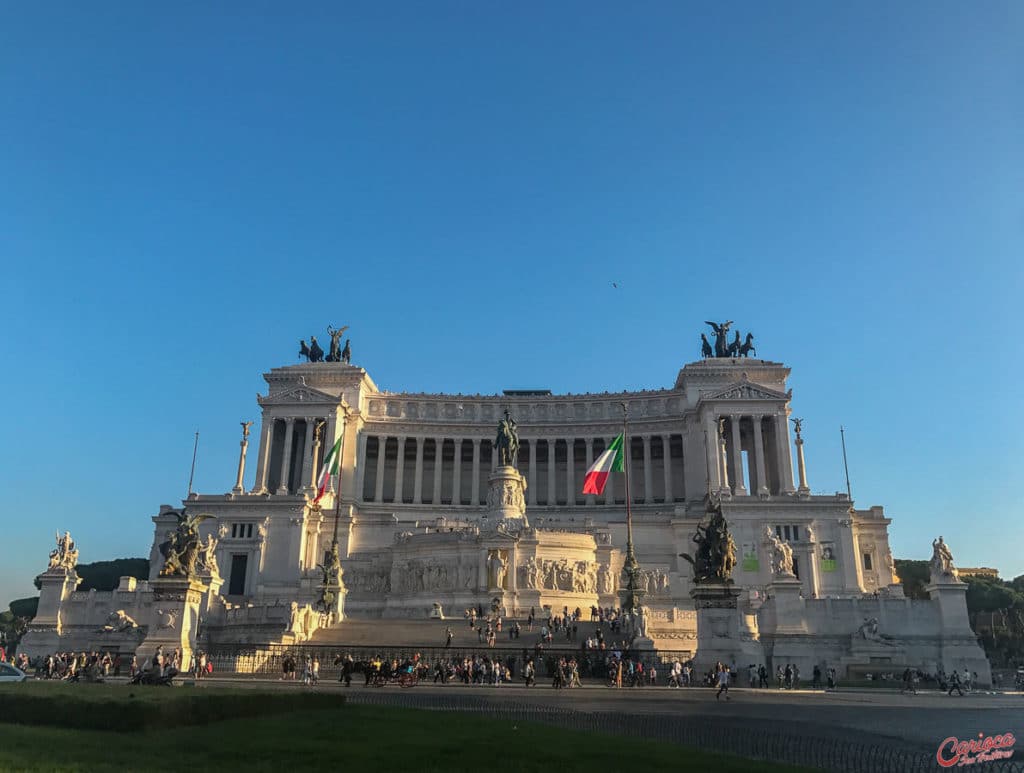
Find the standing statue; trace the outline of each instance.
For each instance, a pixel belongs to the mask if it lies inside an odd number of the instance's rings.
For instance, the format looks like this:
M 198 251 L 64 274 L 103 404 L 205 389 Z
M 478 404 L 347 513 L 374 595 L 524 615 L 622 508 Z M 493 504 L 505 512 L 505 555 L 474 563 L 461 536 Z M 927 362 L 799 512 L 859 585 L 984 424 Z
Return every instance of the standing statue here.
M 197 569 L 201 573 L 219 576 L 219 569 L 215 553 L 218 544 L 218 540 L 214 538 L 213 534 L 209 534 L 205 543 L 200 541 L 200 551 L 197 563 Z
M 941 534 L 938 539 L 933 541 L 933 554 L 930 564 L 931 582 L 959 582 L 958 572 L 953 563 L 953 557 Z
M 769 526 L 765 524 L 763 542 L 768 547 L 770 567 L 773 575 L 794 576 L 793 550 L 789 544 L 779 539 Z
M 727 339 L 728 333 L 733 321 L 729 321 L 719 324 L 706 320 L 705 324 L 711 326 L 714 332 L 715 338 L 715 357 L 723 358 L 729 356 L 729 345 Z
M 323 361 L 323 356 L 324 354 L 322 349 L 319 345 L 315 336 L 311 336 L 309 348 L 309 361 L 314 363 Z
M 794 424 L 795 435 L 799 441 L 801 438 L 802 425 L 803 419 L 801 418 L 793 418 L 789 420 Z
M 714 583 L 732 583 L 731 574 L 736 564 L 736 546 L 723 514 L 720 500 L 713 500 L 709 498 L 708 513 L 710 517 L 707 524 L 699 523 L 692 540 L 697 546 L 694 557 L 686 553 L 679 554 L 693 566 L 693 580 L 695 584 Z
M 78 556 L 78 551 L 72 538 L 67 530 L 63 536 L 58 532 L 56 534 L 56 548 L 50 552 L 48 570 L 59 569 L 74 569 L 77 564 Z
M 345 345 L 341 353 L 341 361 L 346 364 L 351 364 L 351 350 L 350 339 L 346 339 Z
M 702 333 L 700 337 L 701 339 L 701 355 L 703 359 L 711 358 L 713 355 L 713 349 L 705 334 Z
M 519 445 L 516 421 L 510 417 L 508 410 L 504 410 L 504 418 L 499 423 L 495 446 L 495 450 L 498 456 L 498 465 L 516 467 L 518 456 Z
M 331 340 L 328 356 L 325 358 L 327 362 L 341 362 L 341 352 L 340 339 L 349 326 L 344 326 L 339 329 L 334 329 L 329 325 L 327 330 Z
M 756 350 L 753 343 L 753 337 L 752 333 L 747 333 L 745 341 L 739 348 L 739 357 L 747 358 L 752 352 L 756 358 Z
M 209 515 L 188 516 L 184 510 L 180 513 L 175 513 L 178 521 L 175 531 L 169 533 L 169 538 L 158 547 L 164 558 L 164 564 L 159 573 L 159 577 L 183 577 L 191 579 L 196 573 L 196 565 L 199 557 L 201 544 L 198 527 L 201 522 L 215 516 Z
M 489 588 L 503 588 L 507 566 L 507 561 L 498 550 L 493 550 L 488 553 L 487 564 Z

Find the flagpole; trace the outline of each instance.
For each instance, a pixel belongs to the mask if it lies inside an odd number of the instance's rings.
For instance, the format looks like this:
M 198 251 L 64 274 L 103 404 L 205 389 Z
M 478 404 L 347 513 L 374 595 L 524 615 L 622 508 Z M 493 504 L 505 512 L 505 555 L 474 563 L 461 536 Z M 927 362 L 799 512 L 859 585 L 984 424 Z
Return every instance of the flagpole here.
M 628 408 L 626 402 L 619 403 L 623 410 L 623 466 L 625 481 L 625 498 L 627 522 L 627 541 L 626 556 L 623 567 L 627 576 L 627 586 L 626 611 L 635 615 L 637 590 L 636 576 L 639 570 L 639 566 L 635 556 L 632 531 L 629 460 L 631 455 L 631 449 L 628 432 Z
M 187 497 L 191 496 L 193 484 L 198 445 L 199 431 L 195 431 L 194 448 L 189 479 Z

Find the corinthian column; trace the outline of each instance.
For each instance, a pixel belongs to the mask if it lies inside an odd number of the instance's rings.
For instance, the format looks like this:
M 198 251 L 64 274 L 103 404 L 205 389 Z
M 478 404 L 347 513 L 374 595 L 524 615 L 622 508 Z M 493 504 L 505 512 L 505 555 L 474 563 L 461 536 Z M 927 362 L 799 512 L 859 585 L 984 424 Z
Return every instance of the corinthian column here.
M 527 493 L 529 505 L 533 506 L 537 504 L 537 441 L 534 437 L 528 441 L 529 445 L 529 473 Z
M 424 457 L 424 437 L 415 437 L 416 447 L 413 504 L 422 504 L 423 465 Z
M 406 437 L 400 436 L 398 439 L 398 446 L 397 450 L 398 454 L 396 462 L 396 477 L 395 486 L 394 503 L 401 504 L 403 500 L 405 451 Z
M 762 430 L 761 426 L 762 416 L 754 414 L 753 419 L 755 457 L 757 477 L 757 492 L 758 496 L 766 496 L 770 493 L 765 472 L 764 447 Z
M 240 444 L 240 454 L 236 484 L 231 493 L 238 495 L 243 494 L 243 482 L 248 441 L 249 431 L 253 422 L 241 422 L 243 432 Z
M 482 439 L 478 438 L 472 439 L 473 447 L 472 476 L 471 487 L 471 505 L 476 506 L 480 504 L 479 496 L 480 484 L 481 448 Z
M 267 483 L 269 468 L 270 449 L 272 437 L 272 431 L 274 420 L 264 414 L 261 425 L 261 432 L 258 463 L 256 480 L 253 488 L 252 493 L 262 494 L 267 492 Z
M 294 430 L 295 418 L 288 418 L 286 421 L 286 429 L 284 441 L 283 456 L 281 467 L 279 486 L 276 493 L 280 495 L 284 495 L 289 493 L 289 482 L 292 459 L 292 443 L 294 435 Z
M 740 426 L 741 416 L 730 416 L 731 434 L 733 450 L 733 463 L 734 473 L 733 478 L 734 490 L 734 494 L 739 495 L 746 495 L 747 493 L 744 483 Z
M 648 504 L 653 503 L 653 474 L 651 444 L 651 435 L 645 435 L 642 437 L 643 451 L 644 475 L 644 502 Z

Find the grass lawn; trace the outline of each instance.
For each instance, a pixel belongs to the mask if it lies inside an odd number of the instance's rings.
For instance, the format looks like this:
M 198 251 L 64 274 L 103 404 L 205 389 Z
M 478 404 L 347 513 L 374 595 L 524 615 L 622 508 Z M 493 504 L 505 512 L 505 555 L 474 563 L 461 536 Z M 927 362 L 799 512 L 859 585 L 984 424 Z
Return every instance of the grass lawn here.
M 528 723 L 508 723 L 473 714 L 348 705 L 335 696 L 305 693 L 310 707 L 296 710 L 289 693 L 242 690 L 135 689 L 120 685 L 39 685 L 27 683 L 0 688 L 0 705 L 10 692 L 21 690 L 25 697 L 46 693 L 75 709 L 68 716 L 91 712 L 94 717 L 121 700 L 142 713 L 186 693 L 213 698 L 218 694 L 242 695 L 266 712 L 252 717 L 217 719 L 206 724 L 126 732 L 11 724 L 7 712 L 0 720 L 0 771 L 229 771 L 329 770 L 442 772 L 465 771 L 588 771 L 714 771 L 718 773 L 739 773 L 753 770 L 784 771 L 797 769 L 709 753 L 660 742 L 606 736 Z M 274 703 L 285 697 L 283 713 Z

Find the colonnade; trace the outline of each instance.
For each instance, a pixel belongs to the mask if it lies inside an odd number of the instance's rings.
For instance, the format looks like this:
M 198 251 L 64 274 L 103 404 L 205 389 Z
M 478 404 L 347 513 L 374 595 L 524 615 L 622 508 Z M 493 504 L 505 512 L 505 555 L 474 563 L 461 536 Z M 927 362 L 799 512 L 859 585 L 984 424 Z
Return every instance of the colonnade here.
M 365 502 L 443 505 L 477 505 L 485 503 L 488 477 L 495 463 L 490 439 L 481 437 L 453 438 L 424 435 L 369 435 L 360 437 L 356 487 Z M 615 479 L 610 479 L 603 496 L 582 495 L 585 471 L 614 438 L 610 437 L 529 438 L 521 436 L 518 467 L 527 478 L 527 501 L 529 506 L 567 505 L 589 506 L 624 502 L 624 491 L 616 491 Z M 654 504 L 684 500 L 683 447 L 680 434 L 641 434 L 631 437 L 630 490 L 634 502 Z
M 705 416 L 704 427 L 712 489 L 728 491 L 736 496 L 755 495 L 785 494 L 794 492 L 787 419 L 786 415 L 740 414 L 712 415 Z M 720 419 L 724 419 L 721 434 L 718 425 Z
M 309 489 L 326 448 L 330 448 L 334 438 L 336 417 L 332 415 L 326 417 L 288 417 L 264 421 L 262 425 L 255 483 L 252 493 L 296 494 Z M 314 428 L 318 422 L 324 422 L 319 449 L 314 453 Z

